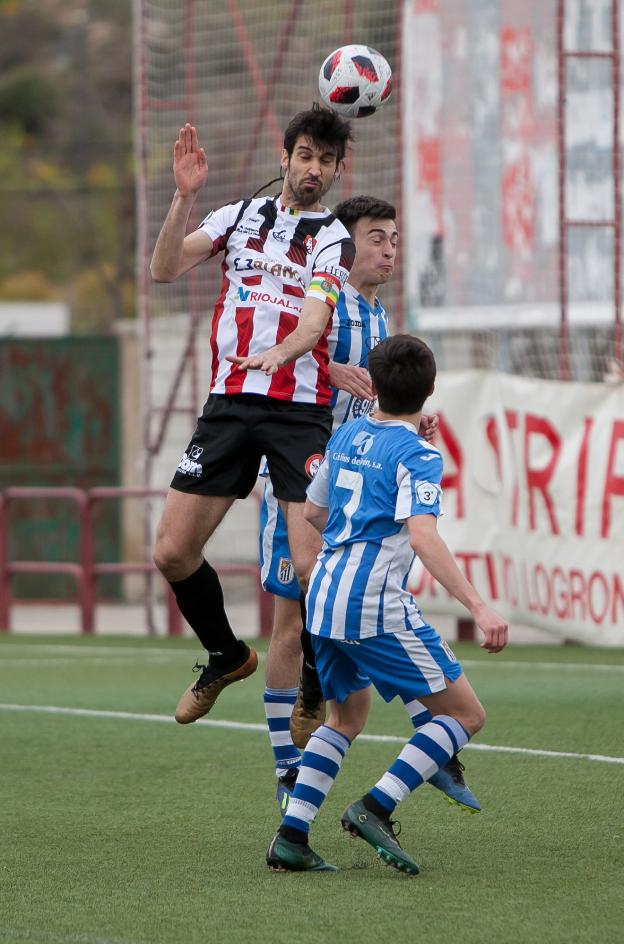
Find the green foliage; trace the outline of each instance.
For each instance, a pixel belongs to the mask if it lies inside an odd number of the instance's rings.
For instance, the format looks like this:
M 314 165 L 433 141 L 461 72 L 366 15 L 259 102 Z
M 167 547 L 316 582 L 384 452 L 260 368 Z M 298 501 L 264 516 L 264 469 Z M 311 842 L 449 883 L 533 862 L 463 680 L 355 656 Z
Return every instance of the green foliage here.
M 26 133 L 38 134 L 42 132 L 47 121 L 53 116 L 56 109 L 56 92 L 42 73 L 31 67 L 26 66 L 12 70 L 0 78 L 0 125 L 15 125 Z
M 19 286 L 39 294 L 44 283 L 70 299 L 74 324 L 100 331 L 116 318 L 132 315 L 133 305 L 128 303 L 127 287 L 134 280 L 134 185 L 132 167 L 131 92 L 131 5 L 124 0 L 49 0 L 44 4 L 28 1 L 0 3 L 0 132 L 3 144 L 0 154 L 0 284 L 14 293 Z M 98 310 L 89 302 L 82 287 L 91 280 L 98 296 Z M 38 272 L 41 277 L 37 284 L 22 274 Z

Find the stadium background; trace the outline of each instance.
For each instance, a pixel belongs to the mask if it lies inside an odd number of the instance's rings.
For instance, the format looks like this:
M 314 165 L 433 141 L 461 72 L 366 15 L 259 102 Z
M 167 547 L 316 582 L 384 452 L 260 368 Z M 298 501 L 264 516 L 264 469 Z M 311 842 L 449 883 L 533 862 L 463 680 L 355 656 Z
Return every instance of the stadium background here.
M 619 5 L 608 0 L 512 0 L 379 2 L 259 2 L 228 0 L 219 8 L 201 0 L 135 0 L 133 45 L 138 244 L 137 249 L 138 321 L 115 321 L 121 389 L 115 471 L 104 478 L 83 477 L 70 467 L 63 482 L 50 476 L 45 483 L 165 488 L 206 391 L 209 315 L 219 279 L 219 266 L 202 266 L 174 285 L 156 285 L 149 280 L 147 263 L 172 195 L 171 148 L 181 122 L 195 121 L 209 157 L 210 175 L 193 220 L 196 224 L 209 209 L 256 189 L 276 175 L 282 130 L 292 114 L 318 98 L 316 79 L 320 62 L 338 45 L 363 39 L 383 53 L 393 65 L 395 89 L 389 105 L 371 119 L 355 123 L 356 142 L 332 199 L 369 191 L 398 204 L 402 234 L 399 267 L 382 298 L 396 326 L 419 332 L 433 345 L 441 369 L 461 381 L 460 371 L 497 371 L 558 383 L 518 386 L 515 398 L 535 404 L 546 417 L 559 407 L 561 379 L 567 384 L 568 412 L 554 421 L 558 438 L 575 445 L 577 461 L 587 444 L 572 416 L 596 384 L 602 388 L 591 414 L 595 429 L 606 427 L 614 434 L 591 444 L 590 466 L 598 453 L 595 488 L 590 486 L 585 518 L 598 521 L 606 504 L 614 522 L 605 536 L 595 527 L 588 559 L 601 561 L 588 575 L 608 573 L 608 597 L 595 603 L 594 612 L 615 622 L 611 642 L 622 618 L 623 579 L 615 549 L 622 536 L 621 375 L 621 158 Z M 99 518 L 96 533 L 98 559 L 109 560 L 112 549 L 147 566 L 160 501 L 126 501 Z M 240 503 L 209 552 L 218 563 L 252 564 L 255 553 L 256 507 Z M 546 486 L 532 494 L 521 478 L 519 503 L 539 540 L 553 523 Z M 101 583 L 101 592 L 133 601 L 144 599 L 144 578 L 134 575 Z M 567 541 L 564 526 L 550 557 L 569 549 L 568 574 L 588 555 L 585 545 Z M 549 468 L 548 433 L 531 458 L 524 443 L 526 475 Z M 555 476 L 549 484 L 556 489 L 573 537 L 579 511 Z M 154 608 L 162 605 L 162 584 L 148 575 L 148 626 L 155 628 Z M 484 395 L 469 375 L 459 401 Z M 441 402 L 451 429 L 468 421 Z M 493 395 L 504 418 L 513 412 L 499 388 Z M 457 461 L 449 440 L 443 444 L 451 477 Z M 570 460 L 556 469 L 562 483 L 572 479 Z M 446 602 L 429 598 L 426 603 L 449 609 Z M 89 452 L 83 439 L 73 456 Z M 504 504 L 515 500 L 506 486 Z M 483 540 L 493 541 L 490 524 Z M 593 623 L 588 603 L 585 623 Z

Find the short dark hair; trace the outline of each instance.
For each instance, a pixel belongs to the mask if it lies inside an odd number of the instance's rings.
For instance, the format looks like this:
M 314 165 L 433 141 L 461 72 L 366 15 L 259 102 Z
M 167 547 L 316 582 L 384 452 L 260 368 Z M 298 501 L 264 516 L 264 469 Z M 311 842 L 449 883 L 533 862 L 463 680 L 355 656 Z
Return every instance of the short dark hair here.
M 291 158 L 297 139 L 302 135 L 311 139 L 315 144 L 328 146 L 336 150 L 336 164 L 340 163 L 344 157 L 348 143 L 353 138 L 350 123 L 334 112 L 320 107 L 318 103 L 314 103 L 311 109 L 298 113 L 290 122 L 285 130 L 283 146 Z
M 435 358 L 431 350 L 421 339 L 409 334 L 398 334 L 388 338 L 375 347 L 370 353 L 368 359 L 368 369 L 377 392 L 379 406 L 382 411 L 393 415 L 410 414 L 419 411 L 432 390 L 436 374 Z
M 381 199 L 369 196 L 360 195 L 343 201 L 337 205 L 333 211 L 333 215 L 344 225 L 351 234 L 356 223 L 361 219 L 367 217 L 379 220 L 396 220 L 396 208 L 391 204 Z

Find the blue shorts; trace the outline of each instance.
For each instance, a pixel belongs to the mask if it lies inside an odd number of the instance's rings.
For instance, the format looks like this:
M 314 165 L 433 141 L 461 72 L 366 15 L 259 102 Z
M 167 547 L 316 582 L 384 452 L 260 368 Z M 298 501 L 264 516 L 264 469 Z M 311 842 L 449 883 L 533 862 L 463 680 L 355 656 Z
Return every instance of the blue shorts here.
M 259 561 L 261 572 L 261 583 L 264 590 L 275 595 L 298 600 L 301 593 L 292 562 L 288 543 L 286 523 L 277 499 L 274 495 L 270 478 L 266 476 L 265 481 L 265 489 L 260 514 Z
M 372 683 L 386 703 L 398 696 L 405 702 L 444 690 L 447 679 L 454 682 L 462 673 L 462 668 L 448 645 L 429 624 L 414 630 L 404 630 L 397 633 L 387 633 L 358 640 L 344 640 L 312 635 L 317 669 L 325 699 L 343 703 L 351 693 L 368 687 Z

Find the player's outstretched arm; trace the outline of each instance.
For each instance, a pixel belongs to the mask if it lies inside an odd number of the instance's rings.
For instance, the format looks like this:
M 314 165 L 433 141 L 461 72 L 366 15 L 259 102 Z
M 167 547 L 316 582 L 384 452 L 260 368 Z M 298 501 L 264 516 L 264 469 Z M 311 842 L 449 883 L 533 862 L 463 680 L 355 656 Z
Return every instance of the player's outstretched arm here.
M 331 307 L 318 299 L 307 297 L 304 302 L 301 315 L 296 328 L 279 344 L 263 352 L 247 357 L 228 356 L 227 360 L 237 365 L 240 370 L 262 370 L 268 375 L 276 374 L 276 371 L 314 348 L 321 337 L 331 314 Z
M 186 236 L 188 222 L 197 194 L 207 180 L 208 166 L 204 149 L 199 147 L 196 128 L 187 123 L 180 131 L 174 147 L 173 171 L 177 189 L 156 244 L 150 266 L 151 275 L 157 282 L 171 282 L 199 263 L 208 258 L 212 249 L 212 240 L 204 233 L 199 231 Z
M 501 651 L 507 643 L 508 627 L 505 620 L 488 607 L 472 585 L 460 571 L 450 550 L 437 531 L 437 520 L 434 515 L 414 515 L 407 520 L 411 546 L 431 575 L 454 597 L 466 607 L 484 636 L 481 646 L 492 653 Z

